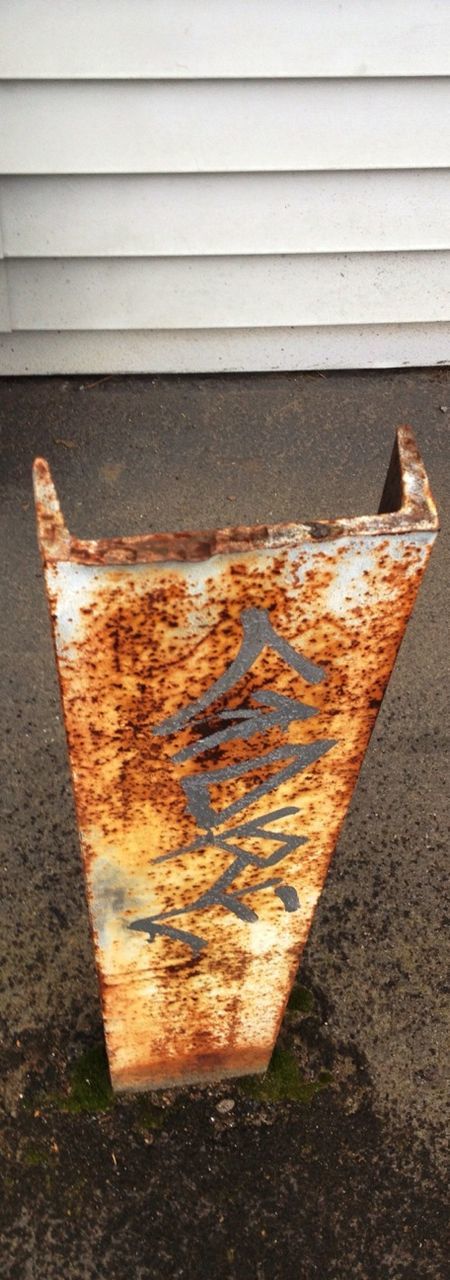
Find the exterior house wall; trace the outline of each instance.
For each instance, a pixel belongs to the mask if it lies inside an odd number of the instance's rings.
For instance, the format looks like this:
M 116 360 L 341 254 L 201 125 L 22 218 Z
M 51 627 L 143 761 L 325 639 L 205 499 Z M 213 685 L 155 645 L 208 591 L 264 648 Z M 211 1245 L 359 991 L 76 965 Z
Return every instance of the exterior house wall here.
M 45 0 L 3 0 L 0 17 L 0 373 L 16 373 L 310 369 L 446 363 L 450 357 L 450 4 L 443 0 L 245 0 Z

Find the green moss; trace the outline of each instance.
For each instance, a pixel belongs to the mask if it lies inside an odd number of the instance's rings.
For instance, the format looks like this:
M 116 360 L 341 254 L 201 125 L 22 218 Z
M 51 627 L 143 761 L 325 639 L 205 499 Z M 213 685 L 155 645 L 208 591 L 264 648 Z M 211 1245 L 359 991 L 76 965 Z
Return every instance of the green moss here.
M 70 1091 L 67 1097 L 61 1097 L 52 1101 L 58 1101 L 61 1110 L 73 1113 L 105 1111 L 111 1109 L 114 1104 L 114 1095 L 111 1086 L 105 1049 L 102 1045 L 88 1049 L 75 1063 L 70 1074 Z
M 272 1102 L 287 1100 L 309 1103 L 316 1094 L 328 1086 L 333 1081 L 330 1072 L 321 1071 L 315 1080 L 306 1080 L 301 1073 L 296 1058 L 290 1050 L 283 1049 L 276 1047 L 267 1071 L 263 1076 L 248 1077 L 241 1083 L 241 1087 L 246 1094 L 258 1100 Z
M 295 984 L 292 990 L 287 1007 L 287 1012 L 301 1012 L 307 1014 L 311 1012 L 314 1008 L 314 998 L 312 994 L 309 990 L 302 986 Z
M 48 1151 L 41 1147 L 34 1147 L 30 1146 L 22 1152 L 21 1160 L 22 1164 L 31 1167 L 40 1167 L 47 1166 L 50 1161 L 50 1156 Z
M 97 1045 L 90 1048 L 75 1061 L 69 1072 L 69 1086 L 67 1092 L 56 1092 L 50 1089 L 44 1092 L 29 1093 L 22 1103 L 26 1110 L 34 1112 L 36 1108 L 47 1108 L 64 1112 L 77 1113 L 85 1112 L 92 1113 L 111 1109 L 115 1101 L 110 1081 L 106 1053 L 103 1045 Z
M 142 1132 L 161 1128 L 163 1123 L 163 1113 L 160 1107 L 152 1103 L 148 1097 L 143 1095 L 136 1101 L 135 1127 Z

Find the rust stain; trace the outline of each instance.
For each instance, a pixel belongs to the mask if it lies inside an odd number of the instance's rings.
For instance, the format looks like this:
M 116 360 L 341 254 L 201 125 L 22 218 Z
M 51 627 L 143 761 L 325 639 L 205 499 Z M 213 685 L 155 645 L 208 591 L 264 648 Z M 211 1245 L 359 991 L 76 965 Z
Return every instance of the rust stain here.
M 150 1088 L 265 1069 L 341 825 L 438 526 L 426 475 L 409 428 L 400 428 L 378 516 L 330 522 L 81 542 L 66 531 L 45 462 L 35 462 L 38 527 L 50 602 L 112 1078 L 115 1088 Z M 250 663 L 238 665 L 232 686 L 211 696 L 242 653 L 246 623 L 271 629 Z M 230 846 L 247 857 L 226 891 L 236 893 L 233 910 L 211 898 L 212 888 L 231 866 Z M 217 826 L 200 825 L 194 795 L 223 815 Z M 145 931 L 146 920 L 162 922 L 163 932 Z M 306 759 L 289 776 L 289 762 Z M 282 858 L 269 864 L 280 843 Z M 184 709 L 200 703 L 194 716 Z

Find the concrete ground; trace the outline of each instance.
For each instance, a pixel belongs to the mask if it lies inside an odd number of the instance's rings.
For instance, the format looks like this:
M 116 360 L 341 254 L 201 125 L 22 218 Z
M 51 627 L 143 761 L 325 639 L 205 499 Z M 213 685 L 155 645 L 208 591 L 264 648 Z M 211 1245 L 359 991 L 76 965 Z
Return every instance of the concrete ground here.
M 3 1035 L 0 1236 L 0 1276 L 10 1280 L 199 1280 L 439 1280 L 444 1274 L 443 1228 L 445 1209 L 442 1129 L 444 1102 L 444 872 L 448 819 L 448 548 L 441 533 L 387 694 L 306 948 L 295 996 L 281 1033 L 281 1069 L 261 1088 L 233 1083 L 114 1102 L 109 1091 L 57 687 L 34 524 L 30 471 L 36 453 L 50 459 L 70 528 L 83 537 L 371 512 L 377 507 L 396 424 L 409 420 L 415 428 L 443 517 L 450 490 L 450 369 L 370 373 L 4 380 L 0 385 L 2 444 L 2 598 L 5 809 L 2 827 L 1 1024 Z M 326 1089 L 316 1087 L 323 1069 L 332 1075 Z

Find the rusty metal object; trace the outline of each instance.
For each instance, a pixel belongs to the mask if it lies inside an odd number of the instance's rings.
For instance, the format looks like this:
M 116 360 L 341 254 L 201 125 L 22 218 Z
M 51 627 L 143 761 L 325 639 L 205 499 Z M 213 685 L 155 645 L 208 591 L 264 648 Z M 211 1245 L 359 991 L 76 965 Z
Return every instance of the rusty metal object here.
M 39 538 L 50 604 L 113 1086 L 119 1090 L 158 1087 L 265 1070 L 328 866 L 403 633 L 438 526 L 436 511 L 411 430 L 399 430 L 378 516 L 305 524 L 154 535 L 87 542 L 71 537 L 64 524 L 47 464 L 38 458 L 34 473 Z

